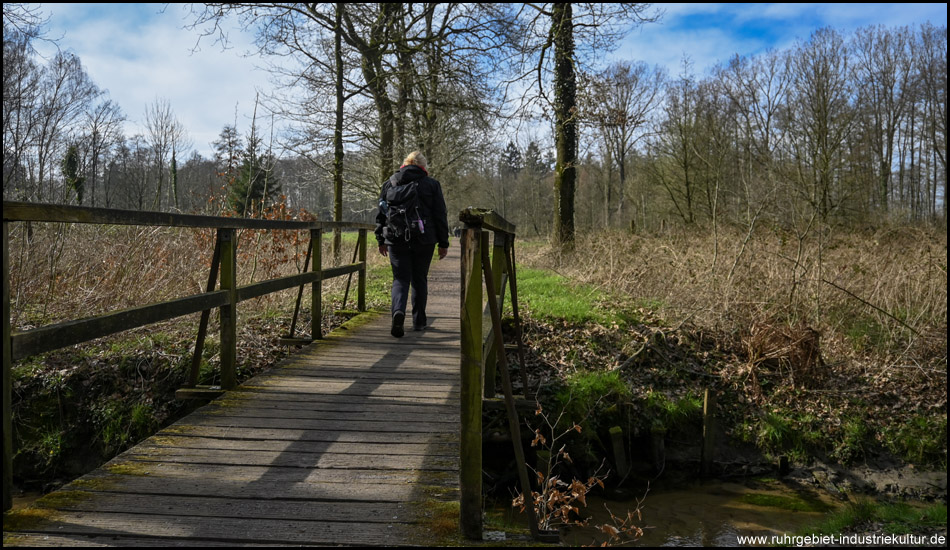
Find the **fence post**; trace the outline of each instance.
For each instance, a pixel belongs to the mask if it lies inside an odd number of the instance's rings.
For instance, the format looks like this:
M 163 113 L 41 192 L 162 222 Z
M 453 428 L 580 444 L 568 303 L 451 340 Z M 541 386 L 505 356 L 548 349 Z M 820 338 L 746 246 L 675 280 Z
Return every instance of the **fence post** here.
M 497 301 L 504 294 L 503 276 L 508 271 L 505 259 L 505 253 L 508 239 L 508 235 L 500 231 L 495 231 L 494 236 L 491 264 L 496 295 L 489 298 Z M 504 350 L 497 349 L 494 337 L 486 345 L 488 350 L 485 355 L 484 368 L 484 397 L 489 398 L 494 398 L 497 392 L 496 383 L 496 378 L 499 352 L 504 354 Z M 487 246 L 487 237 L 483 234 L 483 246 Z
M 312 301 L 311 314 L 312 318 L 311 333 L 311 338 L 314 340 L 322 339 L 322 244 L 323 229 L 311 229 L 311 240 L 313 251 L 312 255 L 313 269 L 317 277 L 312 286 Z
M 13 451 L 12 440 L 12 356 L 11 333 L 10 298 L 9 238 L 9 222 L 3 221 L 3 252 L 2 256 L 3 268 L 3 340 L 2 405 L 3 409 L 2 418 L 3 455 L 2 489 L 3 507 L 4 512 L 12 508 L 12 455 Z
M 362 312 L 366 312 L 366 289 L 367 267 L 367 229 L 359 229 L 359 258 L 360 268 L 358 278 L 358 311 Z
M 472 540 L 482 540 L 482 407 L 482 299 L 481 256 L 480 250 L 481 230 L 476 228 L 465 228 L 461 237 L 461 305 L 460 309 L 461 323 L 461 379 L 460 400 L 461 412 L 460 463 L 460 528 L 463 536 Z
M 221 245 L 220 270 L 220 289 L 228 291 L 228 303 L 220 308 L 221 354 L 221 385 L 223 389 L 230 390 L 237 387 L 236 365 L 237 355 L 237 235 L 236 229 L 220 229 L 217 234 Z
M 500 371 L 505 403 L 518 473 L 524 497 L 525 509 L 532 535 L 536 540 L 540 540 L 540 534 L 531 491 L 531 481 L 528 475 L 521 436 L 520 425 L 514 400 L 501 329 L 501 314 L 499 305 L 495 297 L 498 293 L 495 288 L 495 279 L 487 247 L 487 237 L 483 235 L 482 246 L 482 266 L 486 288 L 489 298 L 489 308 L 492 319 L 493 334 L 499 354 L 498 366 Z
M 707 388 L 704 393 L 703 420 L 703 430 L 701 454 L 700 471 L 701 476 L 706 477 L 711 473 L 715 454 L 715 431 L 716 395 L 715 391 Z

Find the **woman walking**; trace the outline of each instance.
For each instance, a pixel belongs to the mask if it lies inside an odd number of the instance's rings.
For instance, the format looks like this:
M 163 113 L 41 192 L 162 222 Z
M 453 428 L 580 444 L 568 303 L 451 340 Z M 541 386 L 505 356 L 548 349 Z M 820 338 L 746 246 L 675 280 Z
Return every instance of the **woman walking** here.
M 393 274 L 392 297 L 392 323 L 391 334 L 396 337 L 403 337 L 407 303 L 411 288 L 413 330 L 422 330 L 426 327 L 427 279 L 430 264 L 437 244 L 440 261 L 445 256 L 449 247 L 447 213 L 440 182 L 428 175 L 426 159 L 420 151 L 409 153 L 398 171 L 384 183 L 381 194 L 375 232 L 381 254 L 389 257 Z

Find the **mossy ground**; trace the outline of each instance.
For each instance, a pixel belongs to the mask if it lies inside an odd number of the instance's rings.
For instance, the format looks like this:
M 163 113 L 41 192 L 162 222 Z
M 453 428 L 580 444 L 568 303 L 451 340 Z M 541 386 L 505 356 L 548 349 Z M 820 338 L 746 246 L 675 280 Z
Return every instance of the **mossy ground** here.
M 519 269 L 519 298 L 529 352 L 526 367 L 532 379 L 545 381 L 538 395 L 548 414 L 566 411 L 565 422 L 583 422 L 586 433 L 571 456 L 583 458 L 609 457 L 608 429 L 619 425 L 628 436 L 651 431 L 666 432 L 666 440 L 690 440 L 701 424 L 703 391 L 709 389 L 718 395 L 717 421 L 727 437 L 722 444 L 728 448 L 750 448 L 772 462 L 785 455 L 800 465 L 815 459 L 849 465 L 887 455 L 924 467 L 946 468 L 946 357 L 936 369 L 878 371 L 835 356 L 839 348 L 822 349 L 822 373 L 813 380 L 795 379 L 790 365 L 795 356 L 773 361 L 755 361 L 741 336 L 682 322 L 671 327 L 645 305 L 642 299 L 609 292 L 609 285 L 593 287 L 541 269 Z M 769 328 L 779 334 L 792 329 Z M 513 353 L 508 361 L 518 364 Z

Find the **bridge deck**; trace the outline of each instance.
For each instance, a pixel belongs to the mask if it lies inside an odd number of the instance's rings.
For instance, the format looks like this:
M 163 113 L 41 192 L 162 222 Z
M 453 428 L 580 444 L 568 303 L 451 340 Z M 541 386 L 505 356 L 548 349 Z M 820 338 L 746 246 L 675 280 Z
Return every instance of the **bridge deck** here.
M 388 314 L 355 329 L 342 330 L 288 358 L 275 369 L 253 379 L 43 500 L 45 505 L 15 525 L 5 525 L 3 545 L 161 545 L 165 546 L 306 545 L 392 545 L 432 543 L 434 515 L 457 513 L 457 507 L 440 503 L 458 501 L 459 365 L 459 328 L 458 249 L 453 247 L 449 259 L 433 263 L 430 275 L 429 329 L 397 339 L 390 336 Z

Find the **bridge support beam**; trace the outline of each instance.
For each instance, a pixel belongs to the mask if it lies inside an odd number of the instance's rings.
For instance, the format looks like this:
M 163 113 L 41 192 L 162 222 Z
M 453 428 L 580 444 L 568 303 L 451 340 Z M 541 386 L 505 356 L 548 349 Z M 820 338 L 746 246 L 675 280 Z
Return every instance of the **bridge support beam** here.
M 465 228 L 461 236 L 461 404 L 460 473 L 460 529 L 463 536 L 471 540 L 482 540 L 482 307 L 481 230 L 476 228 Z
M 228 292 L 229 296 L 228 302 L 220 308 L 221 379 L 221 387 L 226 390 L 231 390 L 237 387 L 236 363 L 237 359 L 237 273 L 237 233 L 235 229 L 220 229 L 218 238 L 221 244 L 220 271 L 220 288 Z
M 311 339 L 316 340 L 323 339 L 322 328 L 322 252 L 323 233 L 322 229 L 315 229 L 311 231 L 311 236 L 313 271 L 316 273 L 321 273 L 320 278 L 312 283 L 311 332 Z

